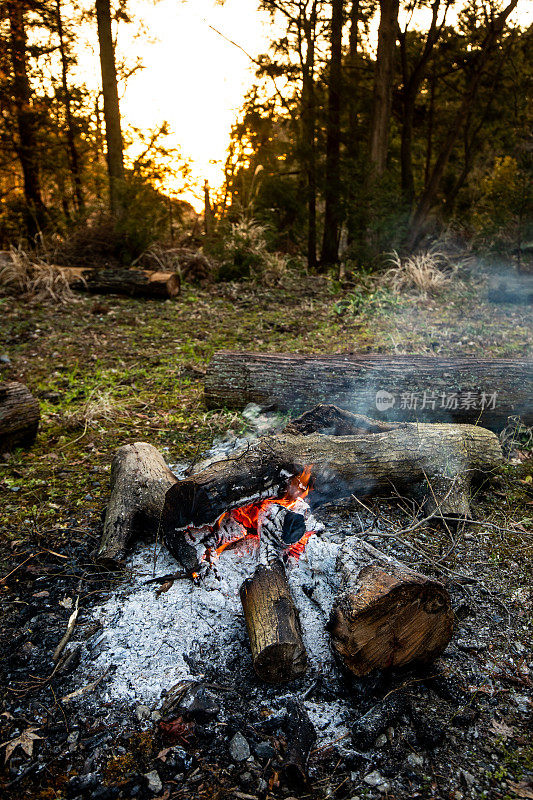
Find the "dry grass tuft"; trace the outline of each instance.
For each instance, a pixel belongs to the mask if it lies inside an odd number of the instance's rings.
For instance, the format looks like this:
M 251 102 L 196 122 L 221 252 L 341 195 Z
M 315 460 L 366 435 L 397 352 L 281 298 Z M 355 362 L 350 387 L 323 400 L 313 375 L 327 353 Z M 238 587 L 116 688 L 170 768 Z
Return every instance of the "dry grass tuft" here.
M 73 412 L 67 412 L 63 414 L 63 423 L 68 430 L 73 430 L 93 428 L 104 422 L 111 422 L 122 416 L 126 413 L 124 404 L 114 398 L 109 390 L 103 391 L 95 388 L 91 393 L 81 408 Z
M 50 301 L 55 303 L 66 304 L 74 301 L 75 296 L 69 285 L 68 270 L 52 266 L 37 258 L 32 258 L 22 249 L 11 248 L 9 252 L 3 254 L 0 263 L 0 295 L 17 296 L 37 302 Z
M 461 266 L 451 260 L 447 254 L 437 249 L 431 249 L 402 259 L 395 250 L 386 261 L 393 265 L 383 276 L 384 281 L 394 292 L 412 291 L 424 297 L 435 296 L 452 287 L 455 282 L 459 280 L 457 274 Z

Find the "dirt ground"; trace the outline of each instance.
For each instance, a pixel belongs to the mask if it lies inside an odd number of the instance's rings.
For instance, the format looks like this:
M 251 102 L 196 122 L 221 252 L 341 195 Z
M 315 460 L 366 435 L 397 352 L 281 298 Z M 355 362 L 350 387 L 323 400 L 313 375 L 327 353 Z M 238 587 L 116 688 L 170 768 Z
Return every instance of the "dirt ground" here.
M 533 436 L 525 429 L 503 437 L 507 458 L 500 475 L 474 502 L 475 519 L 488 525 L 468 527 L 451 548 L 445 534 L 425 526 L 409 537 L 439 559 L 444 571 L 460 564 L 472 577 L 471 589 L 452 588 L 458 625 L 454 686 L 431 697 L 450 706 L 434 714 L 443 730 L 441 737 L 415 737 L 420 724 L 410 715 L 403 743 L 374 743 L 359 761 L 340 748 L 314 754 L 311 784 L 296 789 L 284 781 L 279 765 L 284 745 L 283 724 L 263 730 L 226 698 L 224 735 L 211 731 L 209 723 L 186 720 L 164 729 L 159 718 L 142 719 L 135 709 L 89 709 L 81 715 L 71 710 L 69 676 L 76 663 L 56 672 L 51 655 L 65 630 L 76 595 L 81 609 L 89 609 L 123 579 L 95 565 L 92 554 L 98 541 L 112 455 L 119 445 L 144 439 L 159 448 L 170 463 L 192 460 L 219 436 L 246 431 L 246 420 L 235 411 L 207 411 L 203 403 L 203 374 L 213 352 L 223 348 L 294 352 L 362 352 L 452 354 L 531 358 L 533 323 L 532 307 L 488 304 L 484 284 L 471 279 L 438 298 L 360 293 L 357 286 L 342 287 L 327 278 L 289 275 L 281 288 L 226 283 L 206 288 L 185 285 L 181 296 L 173 301 L 81 296 L 68 305 L 38 304 L 11 298 L 0 299 L 0 379 L 24 381 L 40 400 L 42 419 L 36 445 L 1 457 L 0 472 L 0 595 L 2 599 L 0 735 L 2 796 L 17 798 L 167 798 L 364 797 L 533 798 L 533 663 L 532 658 Z M 245 767 L 228 753 L 229 736 L 243 730 L 251 745 L 265 744 Z M 431 695 L 428 674 L 391 677 L 397 686 L 420 682 Z M 384 683 L 369 690 L 361 710 L 388 691 Z

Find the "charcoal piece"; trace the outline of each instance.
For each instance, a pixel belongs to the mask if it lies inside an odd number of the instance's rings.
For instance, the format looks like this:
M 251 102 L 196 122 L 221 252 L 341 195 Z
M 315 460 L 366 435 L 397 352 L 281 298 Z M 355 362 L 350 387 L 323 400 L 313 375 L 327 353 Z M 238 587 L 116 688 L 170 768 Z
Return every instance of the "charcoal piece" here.
M 364 750 L 370 749 L 374 745 L 376 738 L 389 727 L 395 724 L 401 715 L 408 711 L 409 707 L 407 699 L 402 695 L 398 694 L 394 694 L 379 702 L 355 722 L 352 728 L 352 741 L 355 747 Z
M 308 783 L 308 774 L 307 767 L 310 752 L 316 740 L 316 731 L 305 709 L 301 703 L 295 700 L 290 700 L 287 705 L 287 723 L 286 727 L 287 747 L 283 764 L 283 771 L 288 784 L 294 787 L 305 787 Z
M 306 531 L 305 521 L 303 515 L 287 510 L 282 525 L 282 540 L 286 545 L 290 545 L 296 543 L 305 535 Z

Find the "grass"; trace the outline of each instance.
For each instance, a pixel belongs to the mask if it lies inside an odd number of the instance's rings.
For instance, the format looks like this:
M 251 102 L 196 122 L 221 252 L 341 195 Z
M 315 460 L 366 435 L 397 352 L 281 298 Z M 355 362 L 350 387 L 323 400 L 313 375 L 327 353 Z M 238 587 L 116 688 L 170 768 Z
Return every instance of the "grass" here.
M 50 302 L 65 304 L 75 302 L 76 296 L 70 287 L 67 270 L 51 266 L 37 258 L 31 258 L 24 250 L 11 248 L 8 256 L 0 262 L 0 294 L 19 297 L 32 302 Z
M 42 421 L 36 445 L 29 451 L 17 450 L 0 463 L 0 543 L 23 538 L 67 538 L 69 526 L 94 527 L 106 502 L 109 467 L 114 451 L 123 443 L 145 439 L 161 449 L 170 464 L 189 459 L 210 445 L 215 436 L 246 426 L 242 416 L 225 410 L 207 411 L 203 402 L 203 372 L 215 350 L 225 348 L 296 352 L 348 352 L 359 351 L 486 355 L 522 357 L 531 353 L 531 313 L 524 307 L 489 307 L 473 288 L 437 302 L 429 298 L 403 299 L 401 304 L 387 304 L 386 313 L 376 313 L 375 305 L 356 298 L 353 311 L 339 315 L 334 306 L 346 296 L 342 288 L 325 278 L 288 272 L 282 285 L 267 288 L 246 283 L 219 284 L 204 290 L 185 284 L 182 296 L 172 301 L 79 296 L 75 304 L 56 304 L 42 300 L 29 305 L 21 298 L 0 299 L 0 352 L 10 357 L 12 366 L 1 365 L 0 378 L 25 381 L 41 403 Z
M 393 251 L 387 261 L 393 266 L 384 274 L 384 281 L 394 292 L 412 291 L 425 298 L 439 296 L 446 290 L 452 288 L 455 283 L 455 290 L 459 281 L 458 275 L 463 264 L 456 263 L 444 251 L 432 248 L 401 259 L 397 252 Z

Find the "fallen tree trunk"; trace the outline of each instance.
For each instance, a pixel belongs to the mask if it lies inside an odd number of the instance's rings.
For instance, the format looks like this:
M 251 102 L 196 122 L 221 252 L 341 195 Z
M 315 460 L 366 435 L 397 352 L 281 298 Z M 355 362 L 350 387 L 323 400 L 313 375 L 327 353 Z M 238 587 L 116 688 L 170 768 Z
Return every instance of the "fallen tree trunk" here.
M 303 643 L 298 612 L 292 600 L 284 568 L 280 560 L 270 565 L 259 565 L 251 578 L 246 579 L 242 585 L 240 594 L 252 655 L 253 667 L 258 676 L 268 682 L 274 683 L 285 682 L 303 674 L 307 666 L 307 656 Z
M 341 576 L 341 589 L 334 602 L 328 626 L 334 651 L 345 667 L 360 678 L 377 668 L 400 667 L 412 662 L 428 662 L 442 652 L 452 637 L 454 620 L 449 594 L 442 584 L 410 569 L 395 559 L 380 552 L 362 540 L 351 537 L 342 544 L 337 561 L 337 567 Z
M 241 409 L 249 403 L 272 404 L 284 411 L 301 412 L 327 400 L 347 410 L 387 420 L 475 423 L 496 431 L 504 429 L 510 415 L 521 416 L 525 424 L 533 425 L 533 362 L 525 359 L 485 359 L 477 357 L 454 357 L 368 354 L 319 356 L 307 355 L 259 354 L 246 352 L 218 351 L 214 356 L 207 370 L 205 382 L 205 400 L 209 408 L 227 407 Z
M 104 529 L 97 553 L 98 560 L 117 562 L 124 557 L 128 545 L 133 537 L 141 533 L 154 533 L 158 530 L 166 492 L 177 480 L 156 448 L 147 443 L 139 442 L 119 448 L 115 455 L 111 467 L 111 494 L 105 516 Z
M 280 476 L 298 474 L 311 465 L 313 488 L 308 500 L 312 507 L 347 496 L 390 493 L 395 490 L 416 500 L 441 516 L 460 517 L 469 516 L 470 482 L 494 470 L 501 461 L 501 447 L 496 435 L 482 428 L 466 425 L 404 423 L 376 432 L 338 436 L 313 432 L 308 435 L 285 433 L 260 438 L 229 458 L 213 463 L 205 469 L 172 486 L 167 493 L 162 518 L 165 540 L 171 551 L 175 552 L 174 541 L 181 538 L 181 531 L 188 525 L 212 524 L 226 511 L 265 496 L 274 497 L 284 494 L 286 480 Z
M 151 298 L 172 298 L 180 294 L 181 284 L 179 273 L 159 272 L 153 272 L 137 269 L 98 269 L 68 268 L 67 275 L 72 288 L 77 290 L 100 294 L 118 294 Z
M 33 443 L 37 434 L 40 417 L 40 410 L 38 401 L 33 396 L 27 387 L 19 382 L 10 381 L 0 383 L 0 453 L 7 452 L 17 446 L 27 447 Z

